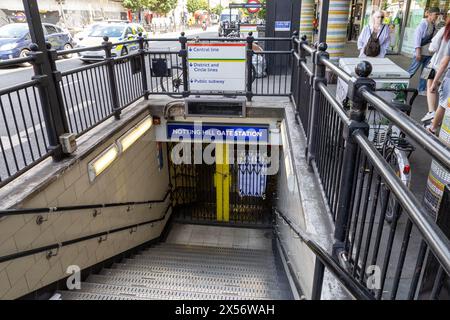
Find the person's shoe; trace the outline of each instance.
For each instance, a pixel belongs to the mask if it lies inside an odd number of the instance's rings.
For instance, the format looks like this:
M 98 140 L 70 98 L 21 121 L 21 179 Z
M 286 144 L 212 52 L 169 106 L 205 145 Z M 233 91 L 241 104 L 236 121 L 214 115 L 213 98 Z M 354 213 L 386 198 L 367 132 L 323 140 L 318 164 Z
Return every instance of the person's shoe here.
M 418 94 L 422 96 L 426 96 L 427 94 L 427 92 L 425 91 L 419 91 L 419 93 Z
M 421 122 L 426 122 L 432 120 L 435 116 L 435 111 L 430 111 L 432 112 L 427 112 L 423 118 L 422 117 Z

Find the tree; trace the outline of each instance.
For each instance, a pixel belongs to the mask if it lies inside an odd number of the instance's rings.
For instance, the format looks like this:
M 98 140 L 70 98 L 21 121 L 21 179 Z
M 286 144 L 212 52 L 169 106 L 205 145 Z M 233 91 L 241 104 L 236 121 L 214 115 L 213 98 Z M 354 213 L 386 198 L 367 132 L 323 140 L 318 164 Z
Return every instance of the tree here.
M 166 15 L 176 7 L 177 5 L 178 0 L 146 0 L 145 7 L 146 7 L 152 11 L 162 15 Z
M 187 1 L 186 5 L 188 12 L 193 13 L 198 10 L 207 10 L 208 8 L 208 2 L 205 0 L 187 0 Z
M 133 11 L 136 11 L 142 9 L 143 5 L 143 1 L 141 0 L 123 0 L 123 4 L 122 2 L 123 7 L 124 7 Z
M 220 15 L 221 13 L 224 9 L 224 7 L 219 4 L 218 5 L 212 8 L 211 11 L 213 14 Z

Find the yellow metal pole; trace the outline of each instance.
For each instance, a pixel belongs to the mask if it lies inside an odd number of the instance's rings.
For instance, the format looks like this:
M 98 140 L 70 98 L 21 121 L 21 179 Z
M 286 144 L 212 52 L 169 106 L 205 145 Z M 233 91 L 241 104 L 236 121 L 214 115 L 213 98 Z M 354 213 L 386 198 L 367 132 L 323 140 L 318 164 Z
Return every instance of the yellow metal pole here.
M 216 171 L 215 175 L 216 193 L 216 211 L 217 221 L 222 221 L 223 219 L 223 172 L 222 174 L 223 168 L 223 164 L 222 166 L 223 160 L 223 144 L 216 144 Z
M 230 179 L 229 156 L 229 148 L 228 144 L 216 144 L 216 171 L 215 175 L 216 195 L 216 211 L 217 221 L 229 221 L 229 209 L 230 207 L 229 203 L 230 195 L 229 197 L 231 181 Z
M 227 222 L 229 221 L 229 217 L 230 203 L 229 205 L 230 197 L 230 185 L 231 179 L 230 175 L 229 152 L 229 144 L 224 144 L 223 151 L 224 159 L 222 167 L 223 169 L 223 219 L 226 223 Z

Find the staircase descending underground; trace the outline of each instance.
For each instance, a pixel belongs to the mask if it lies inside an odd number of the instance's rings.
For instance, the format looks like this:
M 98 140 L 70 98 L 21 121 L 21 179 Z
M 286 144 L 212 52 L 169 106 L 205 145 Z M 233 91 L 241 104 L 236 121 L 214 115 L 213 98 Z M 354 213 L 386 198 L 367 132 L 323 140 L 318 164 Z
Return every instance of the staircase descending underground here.
M 276 258 L 272 250 L 262 250 L 203 246 L 166 243 L 159 243 L 137 254 L 130 258 L 114 264 L 111 268 L 102 270 L 99 274 L 92 274 L 81 285 L 81 290 L 59 291 L 62 300 L 94 300 L 105 299 L 109 300 L 136 299 L 203 299 L 207 300 L 276 299 L 294 299 L 281 261 Z

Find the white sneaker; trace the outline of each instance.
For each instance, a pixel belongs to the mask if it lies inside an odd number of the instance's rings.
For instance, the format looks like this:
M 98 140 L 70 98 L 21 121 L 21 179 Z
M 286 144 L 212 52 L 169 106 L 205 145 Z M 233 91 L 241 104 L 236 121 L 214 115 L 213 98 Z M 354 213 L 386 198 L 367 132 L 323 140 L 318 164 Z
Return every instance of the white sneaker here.
M 427 96 L 427 92 L 425 91 L 420 91 L 418 94 L 422 96 Z
M 427 112 L 423 118 L 422 117 L 421 121 L 424 122 L 431 120 L 435 117 L 435 111 L 431 111 L 433 112 Z

